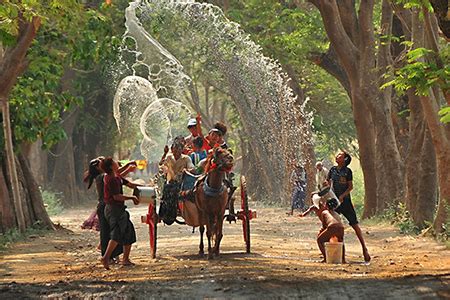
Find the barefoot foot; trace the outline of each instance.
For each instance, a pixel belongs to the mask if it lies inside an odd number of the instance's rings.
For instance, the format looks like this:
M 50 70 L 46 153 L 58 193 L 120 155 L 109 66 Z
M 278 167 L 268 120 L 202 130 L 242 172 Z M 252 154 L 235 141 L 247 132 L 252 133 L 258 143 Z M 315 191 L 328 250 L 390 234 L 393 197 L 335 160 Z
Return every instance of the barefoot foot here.
M 100 260 L 106 270 L 107 270 L 111 269 L 109 267 L 109 259 L 107 259 L 104 257 L 103 256 Z
M 129 260 L 125 260 L 120 264 L 123 266 L 135 266 L 135 263 L 134 263 Z
M 364 250 L 363 251 L 364 260 L 367 264 L 367 262 L 370 262 L 371 258 L 369 254 L 367 249 L 366 249 Z

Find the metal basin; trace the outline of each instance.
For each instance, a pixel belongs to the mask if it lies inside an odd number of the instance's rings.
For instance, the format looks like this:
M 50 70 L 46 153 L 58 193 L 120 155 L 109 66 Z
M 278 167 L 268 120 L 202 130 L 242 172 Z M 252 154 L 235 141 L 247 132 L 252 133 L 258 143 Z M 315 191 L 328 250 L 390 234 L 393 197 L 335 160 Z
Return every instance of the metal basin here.
M 133 194 L 134 195 L 138 198 L 140 203 L 144 203 L 146 204 L 153 203 L 157 197 L 158 195 L 157 188 L 155 187 L 151 187 L 141 186 L 135 188 Z

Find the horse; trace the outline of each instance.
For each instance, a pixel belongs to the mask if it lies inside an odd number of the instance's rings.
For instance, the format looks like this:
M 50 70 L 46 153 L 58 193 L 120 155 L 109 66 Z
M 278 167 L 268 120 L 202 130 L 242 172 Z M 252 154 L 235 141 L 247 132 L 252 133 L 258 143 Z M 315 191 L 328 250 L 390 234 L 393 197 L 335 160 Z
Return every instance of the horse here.
M 233 165 L 233 156 L 225 149 L 218 147 L 213 150 L 213 154 L 208 157 L 205 166 L 205 172 L 206 176 L 204 180 L 199 182 L 195 190 L 195 202 L 201 214 L 203 221 L 200 227 L 200 255 L 204 251 L 203 241 L 204 225 L 206 225 L 206 233 L 208 240 L 208 260 L 219 255 L 219 248 L 222 237 L 223 221 L 228 198 L 228 190 L 224 184 L 225 173 L 230 172 Z M 214 247 L 211 245 L 214 240 Z

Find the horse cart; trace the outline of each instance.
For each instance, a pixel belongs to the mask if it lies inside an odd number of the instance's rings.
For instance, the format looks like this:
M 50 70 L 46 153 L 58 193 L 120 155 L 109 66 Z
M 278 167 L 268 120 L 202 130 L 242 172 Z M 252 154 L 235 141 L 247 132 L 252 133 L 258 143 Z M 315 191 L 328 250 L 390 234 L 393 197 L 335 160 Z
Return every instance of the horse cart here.
M 148 203 L 148 212 L 145 216 L 141 216 L 141 222 L 149 225 L 150 254 L 152 258 L 156 258 L 157 242 L 158 238 L 157 234 L 158 224 L 162 222 L 160 214 L 164 199 L 163 195 L 168 194 L 163 191 L 168 187 L 164 182 L 154 187 L 139 187 L 135 190 L 135 194 L 139 199 L 141 203 Z M 249 207 L 245 177 L 241 175 L 240 182 L 240 210 L 234 210 L 234 203 L 238 197 L 233 197 L 233 194 L 237 187 L 227 187 L 229 193 L 225 213 L 223 218 L 230 223 L 233 221 L 239 220 L 242 222 L 243 236 L 246 249 L 246 253 L 250 253 L 250 220 L 256 217 L 256 211 L 249 210 Z M 181 212 L 187 200 L 180 197 L 176 197 L 172 195 L 171 197 L 175 197 L 177 216 L 174 222 L 181 224 L 185 224 Z M 201 247 L 203 247 L 203 232 L 201 232 Z

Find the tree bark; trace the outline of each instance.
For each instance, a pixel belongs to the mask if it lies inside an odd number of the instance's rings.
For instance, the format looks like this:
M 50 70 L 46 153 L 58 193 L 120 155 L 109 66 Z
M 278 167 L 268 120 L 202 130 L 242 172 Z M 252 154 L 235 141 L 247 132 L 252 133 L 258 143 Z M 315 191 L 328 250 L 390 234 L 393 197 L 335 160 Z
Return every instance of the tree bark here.
M 436 233 L 442 233 L 445 229 L 444 223 L 445 224 L 449 216 L 448 207 L 450 207 L 450 168 L 448 167 L 450 164 L 450 142 L 447 137 L 449 128 L 440 122 L 438 116 L 439 106 L 431 91 L 431 97 L 421 96 L 420 99 L 431 135 L 437 160 L 438 177 L 439 187 L 439 202 L 434 223 L 433 226 Z
M 430 2 L 433 8 L 439 24 L 439 26 L 442 32 L 447 40 L 448 42 L 450 39 L 450 26 L 449 9 L 448 0 L 430 0 Z
M 439 200 L 438 207 L 433 225 L 435 232 L 440 233 L 445 230 L 445 224 L 448 218 L 448 208 L 450 204 L 450 168 L 448 167 L 450 164 L 450 126 L 440 122 L 438 114 L 441 101 L 439 91 L 430 89 L 429 96 L 420 96 L 420 100 L 424 115 L 426 121 L 429 129 L 436 157 L 437 163 L 439 190 Z M 419 11 L 413 9 L 413 31 L 412 40 L 415 47 L 427 47 L 423 32 L 429 32 L 432 28 L 423 28 L 419 15 Z M 424 25 L 430 27 L 430 22 L 425 22 Z M 434 43 L 428 39 L 428 43 Z M 435 48 L 432 44 L 429 48 Z
M 28 143 L 22 146 L 21 152 L 27 159 L 30 165 L 30 169 L 34 178 L 39 186 L 44 187 L 47 185 L 47 153 L 42 150 L 42 142 L 40 138 L 37 141 L 31 144 Z
M 72 205 L 78 203 L 78 198 L 77 187 L 75 177 L 75 170 L 73 148 L 72 136 L 76 123 L 79 112 L 78 108 L 77 110 L 65 114 L 63 118 L 64 120 L 62 126 L 67 134 L 67 139 L 59 142 L 56 147 L 54 161 L 54 167 L 51 178 L 51 187 L 55 190 L 63 193 L 63 201 L 65 204 Z
M 433 221 L 433 219 L 438 198 L 438 183 L 436 161 L 431 135 L 427 127 L 426 126 L 424 134 L 424 141 L 423 146 L 420 152 L 421 154 L 421 175 L 418 179 L 419 187 L 415 210 L 411 214 L 415 225 L 421 229 L 425 227 Z
M 13 47 L 7 49 L 1 61 L 0 68 L 0 103 L 2 108 L 6 154 L 8 169 L 9 180 L 11 181 L 11 185 L 13 200 L 18 227 L 21 232 L 25 231 L 26 224 L 22 204 L 22 199 L 20 199 L 19 188 L 12 141 L 12 133 L 10 120 L 9 103 L 8 98 L 11 90 L 17 80 L 17 77 L 23 72 L 26 67 L 25 56 L 40 26 L 40 17 L 32 17 L 31 22 L 26 22 L 22 15 L 19 18 L 19 33 L 17 39 L 17 44 Z
M 392 86 L 380 91 L 379 86 L 384 83 L 382 78 L 392 63 L 390 38 L 386 40 L 382 39 L 378 43 L 377 64 L 377 75 L 372 70 L 372 58 L 375 54 L 375 44 L 373 39 L 371 39 L 371 48 L 368 52 L 367 56 L 363 54 L 363 58 L 367 57 L 367 61 L 363 62 L 364 68 L 361 73 L 363 82 L 373 82 L 370 86 L 368 96 L 375 95 L 375 97 L 368 98 L 372 111 L 373 119 L 375 120 L 376 140 L 376 161 L 381 163 L 377 163 L 377 200 L 377 211 L 381 212 L 389 206 L 395 206 L 403 199 L 405 186 L 403 163 L 398 149 L 394 126 L 392 118 Z M 388 0 L 382 1 L 381 32 L 381 36 L 391 36 L 392 32 L 393 13 Z M 372 30 L 370 35 L 374 37 L 373 25 L 366 25 Z M 372 23 L 372 17 L 368 17 L 370 23 Z
M 8 229 L 13 228 L 17 226 L 16 219 L 13 208 L 13 203 L 11 200 L 10 193 L 8 187 L 4 170 L 4 165 L 5 161 L 0 160 L 0 232 L 3 233 L 7 231 Z
M 24 232 L 26 228 L 25 218 L 24 213 L 24 209 L 22 205 L 22 200 L 20 197 L 19 183 L 18 181 L 16 164 L 15 162 L 12 138 L 12 133 L 10 119 L 9 102 L 5 98 L 1 102 L 3 119 L 3 123 L 6 153 L 6 159 L 8 168 L 8 175 L 10 182 L 12 191 L 13 201 L 18 227 L 21 232 Z
M 18 159 L 21 169 L 23 177 L 23 181 L 22 184 L 28 195 L 27 203 L 29 204 L 31 220 L 32 224 L 39 222 L 39 225 L 45 227 L 49 229 L 55 229 L 53 224 L 46 211 L 41 193 L 38 185 L 32 174 L 29 164 L 26 158 L 22 154 L 18 154 Z
M 417 227 L 423 228 L 427 222 L 432 222 L 437 198 L 437 186 L 436 159 L 430 134 L 425 121 L 419 97 L 416 95 L 414 90 L 411 89 L 407 91 L 409 100 L 410 114 L 409 150 L 406 160 L 406 194 L 405 199 L 406 207 L 409 212 L 412 219 Z

